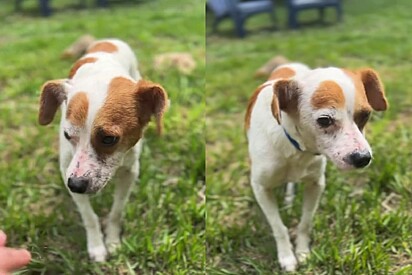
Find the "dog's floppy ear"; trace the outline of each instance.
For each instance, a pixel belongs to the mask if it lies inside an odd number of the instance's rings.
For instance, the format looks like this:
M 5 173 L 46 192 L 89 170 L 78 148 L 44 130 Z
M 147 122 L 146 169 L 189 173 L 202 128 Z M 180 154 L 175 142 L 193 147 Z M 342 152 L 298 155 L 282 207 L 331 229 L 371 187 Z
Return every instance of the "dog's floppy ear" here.
M 167 94 L 163 87 L 158 84 L 150 82 L 151 81 L 140 80 L 137 85 L 138 86 L 136 94 L 138 105 L 138 115 L 141 122 L 144 127 L 149 121 L 151 117 L 154 116 L 157 128 L 157 131 L 160 135 L 162 131 L 163 119 L 163 115 L 166 110 L 168 105 L 168 101 Z
M 56 112 L 58 108 L 61 104 L 67 98 L 66 83 L 65 78 L 60 80 L 54 80 L 46 82 L 42 87 L 41 91 L 39 113 L 38 120 L 40 125 L 47 125 L 52 122 Z
M 297 110 L 298 98 L 298 86 L 296 81 L 292 80 L 279 80 L 274 84 L 273 89 L 274 94 L 271 107 L 272 113 L 275 118 L 280 125 L 281 117 L 281 110 L 287 112 L 291 112 Z
M 369 68 L 365 68 L 367 69 L 362 69 L 358 71 L 365 89 L 367 98 L 369 103 L 374 110 L 379 111 L 385 111 L 388 106 L 387 100 L 385 96 L 383 84 L 382 84 L 378 75 L 375 71 Z

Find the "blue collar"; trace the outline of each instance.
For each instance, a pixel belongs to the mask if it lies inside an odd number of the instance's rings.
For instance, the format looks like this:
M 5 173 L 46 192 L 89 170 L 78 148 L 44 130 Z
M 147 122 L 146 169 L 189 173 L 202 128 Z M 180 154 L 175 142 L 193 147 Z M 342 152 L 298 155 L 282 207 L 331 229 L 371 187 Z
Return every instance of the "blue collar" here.
M 302 151 L 302 149 L 300 147 L 299 143 L 289 135 L 285 128 L 282 127 L 287 138 L 290 142 L 298 151 Z

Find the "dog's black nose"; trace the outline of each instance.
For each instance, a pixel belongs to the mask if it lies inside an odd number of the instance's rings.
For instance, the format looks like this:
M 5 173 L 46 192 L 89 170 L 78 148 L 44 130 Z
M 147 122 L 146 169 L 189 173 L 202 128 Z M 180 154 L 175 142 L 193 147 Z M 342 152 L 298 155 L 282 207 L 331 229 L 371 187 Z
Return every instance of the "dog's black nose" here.
M 370 163 L 371 159 L 371 155 L 369 151 L 365 151 L 367 152 L 355 152 L 351 154 L 350 154 L 349 158 L 352 165 L 353 165 L 357 168 L 362 168 L 366 166 Z
M 71 192 L 78 193 L 85 193 L 89 184 L 89 179 L 85 177 L 69 177 L 68 180 L 68 186 Z

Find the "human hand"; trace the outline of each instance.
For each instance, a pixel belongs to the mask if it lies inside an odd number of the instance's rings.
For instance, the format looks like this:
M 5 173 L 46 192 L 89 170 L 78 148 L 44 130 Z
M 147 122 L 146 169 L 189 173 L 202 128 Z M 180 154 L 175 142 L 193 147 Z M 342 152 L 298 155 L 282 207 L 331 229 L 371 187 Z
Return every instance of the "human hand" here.
M 24 249 L 18 249 L 5 247 L 7 237 L 4 232 L 0 231 L 0 275 L 7 275 L 16 270 L 26 265 L 30 262 L 31 258 L 30 252 Z

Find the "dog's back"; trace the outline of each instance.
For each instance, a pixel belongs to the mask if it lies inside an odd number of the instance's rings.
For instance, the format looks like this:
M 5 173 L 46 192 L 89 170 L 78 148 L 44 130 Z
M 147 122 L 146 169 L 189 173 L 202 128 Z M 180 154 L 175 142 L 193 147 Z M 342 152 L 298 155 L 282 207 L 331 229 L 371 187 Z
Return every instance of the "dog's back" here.
M 110 76 L 118 76 L 119 73 L 123 76 L 129 76 L 135 80 L 139 80 L 141 78 L 137 68 L 137 61 L 133 52 L 129 46 L 123 41 L 115 39 L 107 39 L 93 42 L 86 50 L 86 54 L 76 61 L 72 67 L 69 74 L 69 78 L 78 80 L 85 77 L 90 78 L 90 74 L 102 74 L 110 78 Z

